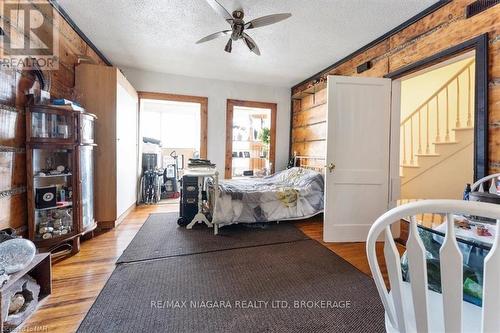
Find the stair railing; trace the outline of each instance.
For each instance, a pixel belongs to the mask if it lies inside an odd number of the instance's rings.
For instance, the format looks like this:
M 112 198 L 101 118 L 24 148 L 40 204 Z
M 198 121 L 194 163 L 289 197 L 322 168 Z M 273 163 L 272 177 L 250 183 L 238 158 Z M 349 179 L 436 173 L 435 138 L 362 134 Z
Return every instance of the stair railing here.
M 472 99 L 471 91 L 473 88 L 473 79 L 471 76 L 471 69 L 475 62 L 471 60 L 447 81 L 441 86 L 428 98 L 416 108 L 413 112 L 403 119 L 400 125 L 402 146 L 401 147 L 401 165 L 415 165 L 419 154 L 431 154 L 431 133 L 435 132 L 434 143 L 451 142 L 450 129 L 450 111 L 450 92 L 455 93 L 455 129 L 462 128 L 463 117 L 466 117 L 465 125 L 470 128 L 473 124 Z M 466 92 L 466 107 L 461 103 L 464 92 Z M 442 122 L 444 119 L 444 138 L 442 138 L 441 131 Z M 435 125 L 432 121 L 432 112 L 435 112 Z M 444 106 L 444 118 L 440 115 L 443 111 Z M 422 142 L 425 142 L 425 151 L 423 148 Z M 425 122 L 421 121 L 425 118 Z

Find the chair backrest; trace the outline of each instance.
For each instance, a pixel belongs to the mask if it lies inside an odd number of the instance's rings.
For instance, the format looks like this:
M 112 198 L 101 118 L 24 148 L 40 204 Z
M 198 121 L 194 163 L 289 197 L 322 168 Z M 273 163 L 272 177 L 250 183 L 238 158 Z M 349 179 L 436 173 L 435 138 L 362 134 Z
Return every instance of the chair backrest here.
M 440 263 L 442 294 L 444 315 L 444 325 L 446 332 L 462 332 L 463 267 L 462 258 L 455 236 L 453 215 L 468 215 L 485 217 L 497 220 L 497 225 L 494 243 L 484 262 L 482 325 L 482 332 L 497 332 L 500 327 L 500 260 L 500 226 L 498 222 L 500 218 L 500 205 L 456 200 L 424 200 L 397 207 L 387 212 L 377 219 L 369 231 L 366 247 L 369 264 L 377 289 L 391 324 L 401 332 L 407 331 L 402 295 L 403 284 L 400 259 L 391 231 L 391 224 L 398 223 L 401 219 L 410 217 L 410 228 L 406 247 L 408 259 L 413 305 L 417 332 L 429 332 L 429 321 L 427 270 L 424 246 L 417 229 L 417 223 L 415 216 L 425 213 L 446 214 L 446 234 L 440 252 Z M 385 237 L 384 254 L 390 284 L 391 296 L 388 292 L 377 259 L 375 247 L 377 240 L 383 233 Z
M 491 180 L 490 186 L 488 191 L 492 193 L 497 193 L 495 181 L 493 181 L 499 177 L 500 177 L 500 173 L 495 173 L 497 174 L 492 174 L 484 177 L 480 179 L 473 184 L 471 186 L 471 191 L 485 192 L 484 191 L 484 184 L 490 181 Z

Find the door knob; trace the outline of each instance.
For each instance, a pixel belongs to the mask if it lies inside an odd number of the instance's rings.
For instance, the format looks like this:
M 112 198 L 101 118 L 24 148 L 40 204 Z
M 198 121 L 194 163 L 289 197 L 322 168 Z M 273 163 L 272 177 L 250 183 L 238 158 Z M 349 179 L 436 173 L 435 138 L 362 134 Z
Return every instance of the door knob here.
M 335 168 L 336 167 L 334 163 L 328 163 L 330 164 L 324 166 L 327 168 L 328 168 L 329 172 L 333 172 Z

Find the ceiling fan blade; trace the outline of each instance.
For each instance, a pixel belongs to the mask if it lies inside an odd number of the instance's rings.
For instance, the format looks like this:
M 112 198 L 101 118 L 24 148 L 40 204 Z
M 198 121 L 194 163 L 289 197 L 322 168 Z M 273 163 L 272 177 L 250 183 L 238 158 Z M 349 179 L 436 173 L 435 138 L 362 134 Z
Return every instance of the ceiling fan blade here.
M 232 39 L 230 38 L 227 43 L 224 49 L 226 52 L 231 53 L 232 49 Z
M 220 15 L 230 24 L 232 24 L 233 20 L 234 20 L 232 16 L 218 1 L 214 0 L 206 0 L 209 5 L 211 6 L 214 11 Z
M 250 21 L 245 24 L 245 29 L 249 29 L 258 28 L 264 26 L 270 25 L 286 19 L 292 16 L 292 14 L 290 13 L 282 13 L 278 14 L 274 14 L 261 17 Z
M 245 43 L 250 50 L 254 53 L 259 56 L 261 55 L 260 51 L 256 43 L 255 42 L 248 34 L 244 33 L 243 32 L 242 36 Z
M 218 32 L 209 35 L 197 41 L 196 44 L 204 43 L 205 42 L 221 37 L 226 35 L 230 33 L 232 31 L 230 30 L 226 30 Z

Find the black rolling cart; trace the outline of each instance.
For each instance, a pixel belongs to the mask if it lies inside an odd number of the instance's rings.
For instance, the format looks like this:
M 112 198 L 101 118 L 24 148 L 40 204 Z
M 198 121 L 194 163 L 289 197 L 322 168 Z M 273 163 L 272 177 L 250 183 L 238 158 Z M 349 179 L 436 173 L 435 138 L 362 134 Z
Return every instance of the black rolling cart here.
M 190 230 L 196 223 L 204 223 L 209 227 L 213 227 L 211 213 L 209 208 L 210 204 L 208 201 L 209 197 L 205 187 L 207 178 L 213 179 L 214 187 L 216 192 L 218 188 L 218 172 L 213 168 L 198 168 L 194 169 L 188 169 L 182 179 L 180 207 L 180 216 L 177 223 L 181 226 L 185 226 Z M 215 208 L 216 193 L 213 197 L 213 202 L 212 209 Z

